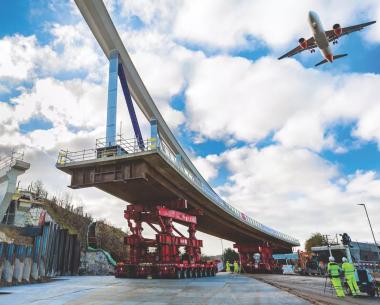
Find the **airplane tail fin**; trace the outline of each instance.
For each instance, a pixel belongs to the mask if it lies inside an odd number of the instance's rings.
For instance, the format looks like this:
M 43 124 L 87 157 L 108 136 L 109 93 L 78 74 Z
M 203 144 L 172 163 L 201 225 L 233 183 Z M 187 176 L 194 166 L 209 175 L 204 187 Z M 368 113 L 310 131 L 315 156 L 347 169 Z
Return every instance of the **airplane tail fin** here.
M 333 58 L 335 60 L 346 56 L 349 54 L 341 54 L 337 55 L 334 55 Z M 323 60 L 315 65 L 316 68 L 318 66 L 324 64 L 328 62 L 325 58 L 324 60 Z

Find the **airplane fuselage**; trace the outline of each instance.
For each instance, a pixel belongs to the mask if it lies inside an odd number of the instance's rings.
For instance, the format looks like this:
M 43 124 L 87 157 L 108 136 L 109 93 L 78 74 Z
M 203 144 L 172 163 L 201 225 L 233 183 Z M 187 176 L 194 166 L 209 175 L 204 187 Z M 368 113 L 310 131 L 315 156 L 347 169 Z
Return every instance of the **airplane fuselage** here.
M 309 24 L 311 28 L 315 42 L 320 50 L 322 54 L 322 55 L 327 61 L 332 62 L 334 58 L 330 46 L 329 42 L 326 36 L 325 31 L 321 22 L 318 15 L 314 12 L 310 11 L 308 17 Z

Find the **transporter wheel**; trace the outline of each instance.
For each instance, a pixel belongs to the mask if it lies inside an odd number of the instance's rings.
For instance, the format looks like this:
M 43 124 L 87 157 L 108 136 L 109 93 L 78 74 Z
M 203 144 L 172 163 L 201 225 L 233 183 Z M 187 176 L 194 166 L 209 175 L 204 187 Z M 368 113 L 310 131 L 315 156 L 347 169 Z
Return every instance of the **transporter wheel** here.
M 175 275 L 175 276 L 177 279 L 181 279 L 182 277 L 182 271 L 179 269 L 177 269 Z
M 214 267 L 211 271 L 211 276 L 215 276 L 216 274 Z
M 187 270 L 183 270 L 182 273 L 182 278 L 186 279 L 188 276 L 188 271 Z
M 198 269 L 195 269 L 194 272 L 194 278 L 198 278 L 199 277 L 199 273 Z
M 193 278 L 193 273 L 192 269 L 190 269 L 186 272 L 188 273 L 188 278 Z

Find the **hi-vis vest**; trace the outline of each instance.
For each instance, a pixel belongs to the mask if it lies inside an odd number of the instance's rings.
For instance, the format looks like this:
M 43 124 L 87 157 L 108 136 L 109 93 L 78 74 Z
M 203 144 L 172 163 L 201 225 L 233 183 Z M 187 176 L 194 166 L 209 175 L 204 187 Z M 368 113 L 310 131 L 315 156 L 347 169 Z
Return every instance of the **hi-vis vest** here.
M 346 262 L 345 261 L 342 265 L 342 270 L 343 270 L 346 277 L 351 275 L 353 276 L 355 272 L 355 268 L 352 263 Z
M 339 269 L 340 269 L 338 265 L 334 262 L 329 262 L 328 265 L 328 269 L 327 267 L 329 274 L 333 277 L 339 277 Z

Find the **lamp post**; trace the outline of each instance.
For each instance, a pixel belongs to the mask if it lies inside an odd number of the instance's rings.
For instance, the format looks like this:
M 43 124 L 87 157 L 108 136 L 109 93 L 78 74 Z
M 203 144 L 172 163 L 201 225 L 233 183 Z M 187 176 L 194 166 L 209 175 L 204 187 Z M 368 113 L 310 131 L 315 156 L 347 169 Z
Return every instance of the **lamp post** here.
M 380 260 L 380 251 L 377 243 L 375 237 L 372 226 L 370 220 L 366 207 L 366 205 L 362 203 L 357 205 L 363 206 L 367 217 L 368 221 L 371 231 L 373 238 L 377 251 L 378 255 L 378 259 Z

